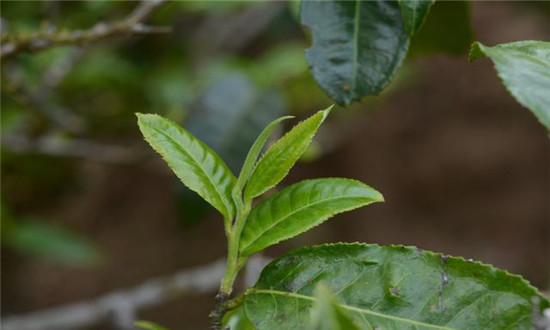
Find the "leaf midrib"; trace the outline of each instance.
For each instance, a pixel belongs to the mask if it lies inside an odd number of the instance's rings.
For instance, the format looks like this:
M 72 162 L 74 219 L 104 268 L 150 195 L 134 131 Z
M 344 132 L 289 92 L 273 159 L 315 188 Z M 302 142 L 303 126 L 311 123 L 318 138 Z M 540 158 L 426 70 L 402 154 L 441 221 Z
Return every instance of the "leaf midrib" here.
M 496 52 L 498 56 L 506 56 L 512 53 L 517 53 L 514 55 L 518 55 L 524 57 L 524 59 L 534 62 L 543 66 L 546 68 L 550 68 L 550 62 L 545 59 L 540 58 L 527 52 L 512 48 L 502 48 L 504 47 L 497 48 L 496 46 L 492 47 L 485 46 L 483 46 L 489 50 L 482 50 L 486 57 L 492 58 Z M 493 55 L 488 53 L 493 52 Z
M 185 154 L 194 161 L 196 165 L 202 172 L 218 195 L 218 197 L 225 209 L 226 216 L 230 216 L 229 208 L 228 207 L 227 200 L 225 200 L 224 195 L 219 191 L 218 186 L 212 179 L 202 165 L 202 163 L 197 160 L 192 153 L 189 152 L 174 139 L 169 135 L 168 135 L 161 130 L 155 127 L 150 126 L 152 129 L 166 138 L 178 148 L 181 152 Z M 219 165 L 223 167 L 222 163 Z
M 267 232 L 277 225 L 293 215 L 305 209 L 327 201 L 333 201 L 341 199 L 347 199 L 360 198 L 368 200 L 372 200 L 372 198 L 356 195 L 358 196 L 352 196 L 332 197 L 326 198 L 312 203 L 306 204 L 294 210 L 286 215 L 282 217 L 277 221 L 271 223 L 266 229 L 262 231 L 260 235 L 258 235 L 256 239 L 249 244 L 242 248 L 241 251 L 243 251 L 247 248 L 251 246 L 259 240 Z
M 357 312 L 363 314 L 368 314 L 379 317 L 393 320 L 399 322 L 403 322 L 421 326 L 428 327 L 435 329 L 443 329 L 448 330 L 453 328 L 435 325 L 413 320 L 390 315 L 377 312 L 343 304 L 340 303 L 339 306 L 350 311 Z M 295 293 L 276 290 L 268 289 L 251 289 L 245 294 L 264 294 L 277 295 L 285 297 L 291 297 L 293 298 L 307 300 L 314 302 L 318 300 L 313 297 Z
M 249 186 L 254 187 L 250 189 L 255 192 L 251 195 L 256 195 L 261 194 L 271 188 L 273 185 L 271 184 L 267 187 L 261 188 L 257 188 L 259 179 L 251 180 L 253 178 L 260 178 L 264 177 L 264 173 L 268 172 L 269 169 L 273 167 L 274 162 L 270 162 L 265 165 L 265 159 L 268 157 L 274 157 L 275 159 L 279 158 L 278 156 L 285 153 L 286 149 L 282 148 L 278 149 L 280 145 L 287 142 L 284 138 L 293 131 L 289 131 L 286 135 L 275 143 L 258 161 L 254 167 L 252 171 L 251 178 L 249 182 Z M 254 185 L 250 184 L 251 181 Z M 297 146 L 299 148 L 299 142 Z M 291 143 L 290 146 L 294 146 Z M 294 151 L 298 148 L 296 148 L 292 151 Z

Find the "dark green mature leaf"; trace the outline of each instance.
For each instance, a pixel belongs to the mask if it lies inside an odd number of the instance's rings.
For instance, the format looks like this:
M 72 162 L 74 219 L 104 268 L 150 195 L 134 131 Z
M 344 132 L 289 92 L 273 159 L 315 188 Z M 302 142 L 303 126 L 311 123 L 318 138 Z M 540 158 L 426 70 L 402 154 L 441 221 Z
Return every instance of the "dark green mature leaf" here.
M 231 194 L 236 179 L 227 166 L 214 151 L 175 123 L 158 115 L 150 114 L 137 114 L 139 127 L 145 139 L 165 160 L 177 176 L 187 187 L 196 192 L 227 218 L 231 218 L 235 213 L 235 208 Z
M 296 236 L 325 221 L 336 214 L 373 203 L 383 201 L 382 195 L 372 188 L 358 181 L 340 178 L 324 178 L 320 179 L 306 180 L 292 185 L 269 197 L 253 208 L 248 217 L 240 239 L 240 251 L 243 256 L 248 256 L 280 241 Z
M 497 45 L 493 47 L 486 46 L 478 42 L 473 43 L 470 55 L 470 61 L 486 56 L 492 59 L 499 76 L 508 90 L 516 99 L 520 103 L 532 111 L 540 122 L 550 131 L 550 42 L 536 41 L 521 41 Z
M 481 263 L 421 250 L 413 247 L 356 244 L 332 244 L 300 249 L 275 260 L 265 267 L 255 288 L 247 291 L 245 298 L 245 311 L 251 322 L 259 329 L 300 329 L 309 321 L 310 314 L 309 310 L 316 300 L 313 296 L 313 291 L 317 283 L 322 281 L 335 293 L 341 303 L 341 307 L 349 313 L 356 323 L 368 329 L 445 329 L 453 328 L 464 329 L 531 329 L 531 298 L 540 297 L 542 309 L 548 306 L 548 301 L 533 287 L 520 277 Z
M 435 0 L 398 0 L 402 15 L 405 27 L 407 31 L 411 36 L 415 34 L 420 28 L 424 22 Z
M 411 40 L 411 47 L 409 51 L 409 55 L 423 55 L 435 53 L 444 53 L 452 55 L 460 55 L 467 52 L 473 40 L 474 33 L 471 24 L 470 11 L 470 1 L 436 1 L 430 10 L 430 12 L 423 26 Z
M 293 116 L 286 116 L 277 119 L 272 122 L 263 130 L 254 143 L 250 149 L 247 155 L 236 183 L 235 185 L 234 192 L 236 194 L 241 194 L 244 187 L 247 182 L 252 174 L 253 169 L 257 159 L 259 155 L 263 149 L 269 137 L 276 126 L 283 120 L 293 118 Z
M 359 100 L 366 95 L 375 95 L 382 91 L 388 84 L 404 58 L 409 44 L 409 38 L 404 28 L 400 9 L 397 1 L 378 0 L 366 1 L 356 0 L 354 1 L 302 1 L 301 14 L 301 22 L 311 29 L 313 40 L 312 48 L 306 51 L 306 58 L 309 64 L 313 77 L 328 95 L 339 104 L 346 105 Z
M 192 105 L 192 110 L 189 117 L 186 121 L 185 128 L 192 134 L 213 149 L 220 157 L 226 161 L 230 169 L 236 173 L 241 167 L 250 147 L 263 129 L 272 121 L 286 113 L 285 106 L 281 94 L 274 90 L 260 91 L 255 88 L 246 76 L 234 73 L 223 77 L 209 87 L 196 103 Z
M 319 283 L 315 290 L 315 297 L 316 301 L 314 304 L 312 311 L 312 321 L 311 328 L 317 330 L 357 330 L 361 329 L 350 316 L 346 310 L 341 306 L 338 300 L 326 285 Z
M 320 111 L 306 120 L 300 123 L 279 140 L 264 154 L 255 167 L 245 190 L 245 199 L 250 200 L 255 197 L 260 195 L 280 182 L 286 175 L 290 169 L 305 151 L 309 145 L 313 137 L 324 120 L 330 111 L 332 106 L 327 109 Z

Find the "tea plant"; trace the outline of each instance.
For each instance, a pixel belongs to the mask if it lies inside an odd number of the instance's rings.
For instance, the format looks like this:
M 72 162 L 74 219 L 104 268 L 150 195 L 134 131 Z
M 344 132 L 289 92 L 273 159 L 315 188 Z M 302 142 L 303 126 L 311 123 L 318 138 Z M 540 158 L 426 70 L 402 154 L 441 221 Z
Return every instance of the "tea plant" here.
M 280 257 L 265 267 L 256 285 L 237 295 L 233 295 L 235 280 L 251 255 L 283 240 L 299 235 L 339 213 L 384 200 L 379 192 L 365 184 L 351 179 L 329 178 L 306 180 L 286 187 L 254 205 L 253 201 L 280 182 L 308 147 L 314 135 L 330 112 L 330 108 L 319 112 L 297 125 L 259 157 L 273 129 L 288 116 L 279 118 L 267 126 L 252 145 L 238 177 L 234 176 L 222 159 L 206 145 L 172 121 L 153 114 L 138 114 L 138 124 L 146 140 L 165 160 L 181 181 L 207 201 L 222 214 L 227 238 L 227 266 L 211 316 L 213 328 L 220 329 L 226 326 L 232 329 L 431 329 L 499 329 L 507 327 L 526 329 L 531 328 L 532 298 L 539 299 L 541 308 L 548 307 L 548 301 L 533 287 L 520 277 L 481 263 L 398 245 L 383 246 L 357 243 L 335 243 L 303 248 Z
M 516 99 L 520 103 L 532 111 L 539 121 L 543 125 L 550 131 L 550 42 L 528 40 L 501 44 L 491 47 L 486 46 L 479 42 L 473 43 L 469 57 L 470 62 L 483 57 L 488 57 L 492 59 L 499 76 L 508 90 Z
M 368 95 L 377 95 L 388 85 L 400 67 L 408 52 L 412 37 L 417 35 L 435 2 L 434 0 L 407 0 L 389 1 L 383 0 L 361 1 L 347 1 L 330 0 L 326 1 L 301 1 L 301 23 L 310 29 L 312 37 L 312 47 L 306 50 L 306 57 L 312 75 L 322 89 L 338 104 L 348 105 Z M 550 47 L 550 42 L 530 40 L 500 44 L 493 47 L 486 46 L 479 42 L 474 42 L 471 49 L 469 59 L 473 61 L 479 58 L 488 57 L 492 59 L 498 74 L 509 91 L 521 104 L 530 109 L 544 126 L 550 130 Z M 447 31 L 443 38 L 430 47 L 445 49 L 445 44 L 454 39 L 461 40 L 461 36 L 454 35 L 455 31 Z M 439 31 L 449 25 L 455 27 L 458 23 L 449 21 L 450 17 L 439 15 L 436 27 Z M 459 12 L 454 8 L 453 13 Z

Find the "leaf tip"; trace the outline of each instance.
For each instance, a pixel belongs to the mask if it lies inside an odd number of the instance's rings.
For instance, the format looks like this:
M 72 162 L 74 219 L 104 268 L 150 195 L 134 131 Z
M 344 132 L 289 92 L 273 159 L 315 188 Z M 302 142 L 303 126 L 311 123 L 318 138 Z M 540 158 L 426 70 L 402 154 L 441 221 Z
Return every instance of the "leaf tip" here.
M 469 54 L 468 55 L 468 61 L 471 62 L 484 57 L 486 56 L 485 49 L 487 47 L 478 41 L 476 41 L 472 43 Z
M 331 105 L 327 108 L 324 110 L 322 111 L 325 113 L 325 117 L 331 112 L 335 105 L 336 104 L 333 104 Z
M 377 191 L 376 202 L 380 202 L 383 203 L 385 202 L 385 198 L 382 193 L 381 193 Z

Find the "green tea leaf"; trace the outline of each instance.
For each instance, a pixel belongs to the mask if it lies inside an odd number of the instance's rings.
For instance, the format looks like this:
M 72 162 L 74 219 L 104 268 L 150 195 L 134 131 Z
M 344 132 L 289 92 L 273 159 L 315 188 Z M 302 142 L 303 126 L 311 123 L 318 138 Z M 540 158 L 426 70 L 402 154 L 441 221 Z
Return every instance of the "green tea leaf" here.
M 244 311 L 244 306 L 242 305 L 237 308 L 226 313 L 223 318 L 223 325 L 228 328 L 232 330 L 255 330 L 254 326 L 247 317 Z
M 347 311 L 340 305 L 338 300 L 327 286 L 320 282 L 315 289 L 315 297 L 316 301 L 314 304 L 312 311 L 312 322 L 311 329 L 322 330 L 357 330 L 361 329 L 349 315 Z
M 133 324 L 136 326 L 136 327 L 149 330 L 168 330 L 167 328 L 163 327 L 151 322 L 147 321 L 138 321 Z
M 414 35 L 420 28 L 424 22 L 435 0 L 398 0 L 401 11 L 402 16 L 405 27 L 410 36 Z
M 175 123 L 158 115 L 150 114 L 137 114 L 139 127 L 145 139 L 165 160 L 177 176 L 187 187 L 196 192 L 227 218 L 231 218 L 235 213 L 235 207 L 231 195 L 232 190 L 236 179 L 227 166 L 214 151 Z
M 335 214 L 350 210 L 376 202 L 384 201 L 382 195 L 372 188 L 358 181 L 339 178 L 323 178 L 303 181 L 286 188 L 264 200 L 251 210 L 242 233 L 240 241 L 240 251 L 243 256 L 247 256 L 264 249 L 283 240 L 296 236 L 327 220 Z
M 241 194 L 244 188 L 252 173 L 254 166 L 259 155 L 263 149 L 269 137 L 276 126 L 283 120 L 293 118 L 293 116 L 284 116 L 273 121 L 265 128 L 257 138 L 248 153 L 245 160 L 238 178 L 235 185 L 234 192 L 236 194 Z
M 357 244 L 332 244 L 300 249 L 275 260 L 265 267 L 256 286 L 245 294 L 245 312 L 250 321 L 259 329 L 297 329 L 310 321 L 310 309 L 318 299 L 312 296 L 317 283 L 322 280 L 340 301 L 340 307 L 348 313 L 358 325 L 367 329 L 377 328 L 384 329 L 531 329 L 532 297 L 539 297 L 542 309 L 548 307 L 548 301 L 533 287 L 520 277 L 481 263 L 421 250 L 413 247 Z
M 386 87 L 401 64 L 409 45 L 409 37 L 404 28 L 400 9 L 397 1 L 377 0 L 367 1 L 356 0 L 352 1 L 302 1 L 301 14 L 301 22 L 311 30 L 313 41 L 312 47 L 305 52 L 313 76 L 322 89 L 335 101 L 339 104 L 346 105 L 359 100 L 366 95 L 376 95 Z
M 550 131 L 550 42 L 536 41 L 521 41 L 497 45 L 493 47 L 486 46 L 478 42 L 473 43 L 469 58 L 472 61 L 486 56 L 492 59 L 499 76 L 508 90 L 516 99 L 520 103 L 532 111 L 540 122 Z
M 321 124 L 325 119 L 332 107 L 319 112 L 295 126 L 295 127 L 273 145 L 263 156 L 258 162 L 253 171 L 245 190 L 245 199 L 250 200 L 255 197 L 260 195 L 280 182 L 286 175 L 290 169 L 300 157 L 304 153 Z
M 2 237 L 3 243 L 22 253 L 44 257 L 53 260 L 73 265 L 88 266 L 93 266 L 98 264 L 101 260 L 101 255 L 97 246 L 87 239 L 75 233 L 71 232 L 59 227 L 35 220 L 15 220 L 5 223 L 3 218 L 2 225 Z

